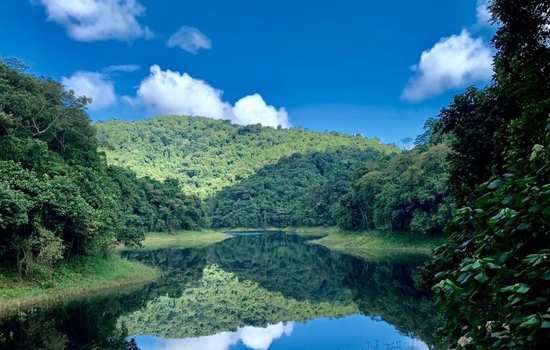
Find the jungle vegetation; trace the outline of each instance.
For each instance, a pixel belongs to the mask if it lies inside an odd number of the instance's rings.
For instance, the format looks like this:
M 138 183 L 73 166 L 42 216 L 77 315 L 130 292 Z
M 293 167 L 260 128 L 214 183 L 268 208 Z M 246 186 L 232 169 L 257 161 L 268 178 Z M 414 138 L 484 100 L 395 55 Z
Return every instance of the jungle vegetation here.
M 178 183 L 170 178 L 162 182 L 148 178 L 138 178 L 131 171 L 108 165 L 103 153 L 99 151 L 95 128 L 84 111 L 89 100 L 64 90 L 62 85 L 49 79 L 26 74 L 20 65 L 0 62 L 0 267 L 25 276 L 49 275 L 58 264 L 79 256 L 103 254 L 119 243 L 134 245 L 140 243 L 145 231 L 195 228 L 202 225 L 203 213 L 198 199 L 180 192 Z
M 455 347 L 471 349 L 487 348 L 496 349 L 528 349 L 543 348 L 550 343 L 550 131 L 550 5 L 548 1 L 526 0 L 493 0 L 490 7 L 495 24 L 499 27 L 493 40 L 496 51 L 493 83 L 484 89 L 468 89 L 443 110 L 434 128 L 434 135 L 449 135 L 452 140 L 449 158 L 449 185 L 459 208 L 456 215 L 447 227 L 449 242 L 436 249 L 435 258 L 425 272 L 427 285 L 434 285 L 435 300 L 445 311 L 447 315 L 443 333 Z
M 171 176 L 179 180 L 181 191 L 201 197 L 209 226 L 214 228 L 235 227 L 339 226 L 348 230 L 384 230 L 439 235 L 452 214 L 453 204 L 448 188 L 447 144 L 421 144 L 413 150 L 401 152 L 394 146 L 380 144 L 377 140 L 335 133 L 318 133 L 296 128 L 288 129 L 276 129 L 257 125 L 243 126 L 232 125 L 225 121 L 183 116 L 168 116 L 133 122 L 113 121 L 97 124 L 99 142 L 110 164 L 131 169 L 139 174 L 161 179 Z M 427 124 L 427 134 L 432 131 Z
M 259 125 L 238 126 L 223 120 L 214 120 L 209 118 L 182 116 L 164 116 L 137 121 L 110 121 L 97 124 L 97 136 L 101 149 L 105 151 L 109 163 L 132 169 L 140 176 L 148 176 L 160 180 L 170 177 L 178 179 L 184 193 L 195 194 L 204 199 L 227 187 L 238 183 L 266 167 L 294 154 L 306 154 L 344 148 L 359 150 L 371 150 L 386 154 L 398 152 L 397 147 L 381 144 L 377 139 L 368 139 L 359 135 L 351 136 L 334 132 L 320 133 L 297 128 L 286 129 L 266 127 Z

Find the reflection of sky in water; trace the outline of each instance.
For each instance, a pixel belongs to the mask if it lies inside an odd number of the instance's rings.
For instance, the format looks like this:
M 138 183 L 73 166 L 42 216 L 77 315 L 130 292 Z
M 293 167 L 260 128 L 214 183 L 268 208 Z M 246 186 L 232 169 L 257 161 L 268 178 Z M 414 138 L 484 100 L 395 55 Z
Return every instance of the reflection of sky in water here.
M 378 349 L 407 350 L 428 350 L 427 345 L 420 340 L 401 335 L 391 324 L 365 316 L 356 315 L 338 319 L 321 318 L 304 323 L 282 322 L 262 328 L 249 326 L 241 328 L 234 332 L 223 332 L 209 336 L 179 339 L 165 339 L 152 336 L 138 336 L 134 338 L 141 350 L 268 350 L 302 350 L 306 349 L 325 350 L 374 350 Z

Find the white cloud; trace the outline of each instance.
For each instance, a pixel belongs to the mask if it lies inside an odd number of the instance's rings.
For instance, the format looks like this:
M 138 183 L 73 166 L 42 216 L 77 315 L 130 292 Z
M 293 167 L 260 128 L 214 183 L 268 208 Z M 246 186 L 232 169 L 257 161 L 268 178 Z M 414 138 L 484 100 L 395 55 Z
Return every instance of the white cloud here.
M 196 28 L 187 26 L 183 26 L 175 33 L 170 37 L 167 43 L 168 47 L 178 47 L 188 52 L 193 54 L 197 54 L 200 49 L 211 49 L 212 47 L 211 40 L 199 30 Z
M 477 0 L 476 8 L 476 12 L 477 20 L 480 25 L 491 25 L 491 22 L 492 16 L 489 10 L 489 0 Z
M 145 9 L 138 1 L 134 0 L 39 0 L 45 7 L 49 19 L 65 27 L 69 36 L 74 39 L 80 41 L 96 41 L 112 39 L 123 40 L 131 40 L 141 38 L 148 38 L 152 37 L 152 32 L 145 26 L 140 25 L 136 18 L 144 13 Z
M 244 125 L 260 123 L 265 126 L 277 127 L 279 124 L 283 127 L 289 127 L 288 114 L 284 108 L 279 108 L 278 111 L 275 107 L 266 104 L 262 97 L 258 94 L 254 94 L 242 98 L 236 102 L 233 111 L 235 123 Z
M 129 73 L 134 72 L 140 69 L 140 65 L 130 64 L 124 64 L 120 65 L 111 65 L 104 68 L 103 71 L 106 73 L 115 73 L 120 72 Z
M 62 84 L 69 90 L 73 90 L 77 96 L 85 96 L 92 99 L 91 104 L 87 107 L 93 110 L 99 110 L 113 105 L 116 101 L 116 96 L 113 83 L 109 80 L 103 74 L 95 72 L 78 71 L 69 77 L 62 77 Z
M 137 96 L 133 101 L 144 106 L 156 113 L 163 114 L 179 114 L 197 116 L 205 116 L 216 119 L 224 119 L 230 106 L 221 100 L 222 91 L 215 89 L 202 80 L 195 79 L 186 73 L 180 74 L 179 72 L 169 70 L 163 71 L 157 64 L 150 68 L 150 75 L 141 82 L 137 92 Z
M 232 107 L 229 103 L 222 100 L 223 91 L 217 89 L 203 81 L 192 77 L 186 73 L 182 74 L 176 71 L 167 70 L 163 71 L 157 64 L 150 68 L 150 75 L 140 83 L 136 97 L 128 97 L 124 98 L 132 105 L 144 107 L 157 114 L 170 114 L 179 115 L 202 116 L 217 119 L 226 119 L 238 124 L 244 125 L 260 123 L 265 126 L 275 126 L 290 127 L 288 116 L 284 108 L 277 109 L 271 105 L 267 105 L 259 94 L 255 94 L 242 98 Z
M 461 87 L 476 82 L 489 80 L 492 75 L 492 65 L 493 59 L 491 49 L 479 38 L 473 39 L 468 31 L 464 29 L 459 35 L 443 38 L 430 49 L 422 52 L 419 64 L 412 67 L 416 74 L 408 83 L 403 92 L 403 98 L 412 101 L 422 100 L 439 94 L 446 90 Z

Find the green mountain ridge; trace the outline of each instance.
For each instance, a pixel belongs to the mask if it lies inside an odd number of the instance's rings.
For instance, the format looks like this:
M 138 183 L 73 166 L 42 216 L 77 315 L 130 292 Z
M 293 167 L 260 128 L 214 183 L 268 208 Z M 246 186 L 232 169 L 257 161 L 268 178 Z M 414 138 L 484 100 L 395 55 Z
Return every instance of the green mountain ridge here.
M 297 128 L 288 129 L 264 127 L 258 124 L 245 126 L 234 125 L 227 121 L 185 116 L 165 116 L 137 121 L 110 121 L 96 124 L 99 148 L 105 152 L 108 164 L 132 171 L 139 177 L 174 183 L 185 196 L 197 197 L 194 205 L 184 206 L 189 212 L 205 214 L 204 225 L 215 227 L 237 227 L 340 226 L 350 229 L 375 229 L 436 234 L 440 233 L 452 209 L 447 203 L 447 171 L 445 158 L 448 152 L 448 146 L 423 144 L 411 151 L 401 151 L 395 146 L 382 144 L 379 140 L 333 132 L 315 132 Z M 203 219 L 197 216 L 187 227 Z M 438 220 L 429 220 L 436 213 Z
M 298 128 L 278 129 L 256 125 L 241 126 L 232 124 L 227 121 L 199 117 L 179 116 L 163 116 L 137 121 L 115 121 L 101 122 L 96 125 L 100 149 L 106 153 L 108 163 L 133 170 L 140 176 L 148 176 L 158 180 L 173 178 L 178 179 L 183 192 L 187 194 L 195 194 L 204 199 L 227 187 L 242 181 L 268 165 L 275 164 L 283 158 L 296 154 L 331 151 L 340 148 L 376 151 L 383 155 L 399 152 L 398 147 L 383 144 L 376 139 L 370 139 L 360 136 L 352 136 L 334 132 L 314 132 Z

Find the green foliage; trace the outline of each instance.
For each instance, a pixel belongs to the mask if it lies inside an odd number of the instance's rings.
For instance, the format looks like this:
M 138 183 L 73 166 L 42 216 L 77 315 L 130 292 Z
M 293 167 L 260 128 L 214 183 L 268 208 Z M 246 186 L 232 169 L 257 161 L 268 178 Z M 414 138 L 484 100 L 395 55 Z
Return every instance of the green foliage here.
M 22 278 L 13 271 L 6 269 L 0 270 L 0 318 L 22 310 L 53 305 L 72 300 L 77 300 L 91 295 L 109 292 L 123 291 L 131 287 L 150 282 L 156 279 L 159 274 L 157 270 L 134 261 L 129 261 L 118 256 L 112 255 L 107 257 L 93 256 L 84 256 L 76 257 L 68 261 L 63 261 L 53 270 L 48 271 L 48 277 L 36 280 Z
M 373 231 L 363 232 L 351 231 L 353 232 L 342 232 L 336 229 L 332 231 L 325 236 L 310 242 L 325 246 L 332 250 L 364 259 L 370 261 L 396 261 L 418 260 L 419 257 L 429 257 L 435 247 L 441 245 L 443 238 L 423 237 L 416 235 Z
M 56 82 L 31 76 L 0 61 L 0 264 L 15 269 L 26 275 L 48 275 L 62 258 L 106 252 L 116 243 L 139 244 L 145 230 L 163 231 L 194 228 L 203 224 L 204 216 L 201 202 L 196 198 L 181 194 L 178 183 L 168 179 L 163 183 L 150 179 L 138 179 L 129 171 L 107 166 L 103 155 L 98 152 L 95 130 L 84 111 L 88 99 L 77 98 Z
M 439 234 L 452 215 L 453 204 L 448 192 L 448 172 L 446 158 L 449 152 L 449 147 L 444 143 L 432 145 L 418 147 L 410 151 L 403 152 L 373 166 L 367 168 L 366 172 L 353 185 L 351 191 L 341 198 L 338 216 L 338 224 L 345 229 L 358 230 L 378 229 L 383 230 L 429 234 Z
M 344 148 L 307 154 L 297 154 L 281 159 L 278 163 L 264 167 L 251 176 L 237 184 L 222 190 L 210 199 L 212 208 L 212 226 L 217 227 L 262 227 L 309 226 L 334 225 L 339 199 L 348 191 L 355 173 L 367 164 L 378 161 L 382 156 L 378 151 L 353 148 Z
M 447 313 L 447 321 L 444 332 L 452 344 L 462 348 L 525 349 L 543 348 L 550 340 L 550 275 L 550 224 L 550 78 L 549 74 L 550 48 L 548 44 L 550 3 L 533 0 L 493 0 L 491 7 L 494 17 L 501 25 L 493 42 L 498 50 L 495 62 L 495 82 L 490 88 L 479 92 L 471 90 L 455 99 L 455 103 L 442 113 L 441 128 L 455 139 L 451 156 L 451 183 L 457 194 L 457 201 L 463 206 L 447 229 L 451 240 L 436 250 L 436 256 L 426 272 L 425 281 L 436 284 L 433 288 L 437 301 Z M 481 136 L 487 140 L 475 142 L 475 138 Z M 468 101 L 465 109 L 461 101 Z M 472 147 L 471 141 L 480 148 Z
M 550 184 L 542 182 L 542 178 L 532 177 L 517 177 L 510 174 L 479 186 L 478 200 L 472 206 L 462 208 L 450 226 L 452 242 L 438 248 L 434 267 L 438 272 L 434 289 L 436 300 L 447 309 L 448 325 L 446 332 L 455 337 L 463 336 L 496 348 L 528 348 L 535 344 L 543 344 L 550 313 L 548 307 L 550 300 L 550 253 L 549 247 L 550 195 Z M 550 160 L 546 151 L 546 161 Z
M 126 226 L 133 231 L 144 232 L 166 232 L 181 229 L 189 230 L 205 226 L 205 210 L 202 202 L 198 197 L 186 195 L 180 191 L 177 180 L 167 178 L 163 183 L 148 177 L 139 178 L 131 171 L 112 166 L 108 170 L 108 177 L 114 181 L 116 185 L 113 191 L 118 191 L 118 196 L 123 199 L 121 204 L 126 213 Z
M 491 87 L 483 90 L 478 90 L 470 87 L 463 95 L 456 95 L 452 103 L 441 111 L 439 120 L 434 123 L 434 133 L 439 134 L 452 134 L 450 138 L 454 156 L 449 157 L 450 173 L 449 182 L 458 203 L 463 204 L 473 195 L 476 186 L 494 175 L 502 172 L 504 160 L 501 156 L 506 144 L 506 131 L 503 127 L 509 120 L 515 109 L 509 98 L 499 96 L 495 89 Z
M 160 180 L 170 177 L 178 179 L 184 193 L 195 194 L 203 198 L 207 198 L 223 188 L 241 182 L 262 169 L 294 154 L 309 154 L 347 148 L 358 150 L 375 150 L 385 154 L 396 152 L 396 147 L 381 144 L 377 141 L 358 136 L 353 137 L 336 133 L 318 133 L 297 128 L 285 129 L 277 129 L 256 125 L 240 126 L 224 121 L 198 117 L 176 116 L 168 116 L 133 122 L 113 121 L 97 124 L 99 143 L 107 155 L 109 163 L 128 168 L 136 172 L 139 176 L 148 176 Z
M 448 149 L 444 144 L 419 146 L 416 150 L 398 155 L 395 148 L 358 136 L 352 137 L 334 133 L 316 133 L 298 129 L 281 130 L 253 125 L 242 127 L 211 119 L 180 116 L 169 116 L 135 122 L 112 121 L 98 124 L 98 137 L 110 163 L 130 168 L 139 174 L 161 179 L 172 177 L 179 179 L 182 192 L 195 194 L 207 199 L 212 227 L 243 227 L 328 226 L 338 224 L 349 229 L 380 229 L 426 233 L 440 233 L 451 213 L 453 206 L 447 195 L 447 169 L 445 159 Z

